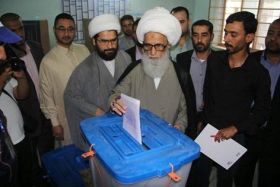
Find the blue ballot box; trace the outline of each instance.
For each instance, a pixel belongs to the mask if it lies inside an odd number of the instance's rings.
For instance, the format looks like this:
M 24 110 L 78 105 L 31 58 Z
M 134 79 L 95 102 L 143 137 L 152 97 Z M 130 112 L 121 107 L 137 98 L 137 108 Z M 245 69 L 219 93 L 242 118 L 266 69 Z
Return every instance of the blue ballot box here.
M 42 160 L 47 172 L 54 184 L 58 187 L 84 187 L 86 186 L 83 179 L 81 175 L 81 172 L 89 169 L 89 162 L 81 157 L 81 155 L 83 152 L 72 144 L 55 150 L 47 153 L 42 156 Z
M 144 186 L 158 187 L 167 186 L 185 186 L 188 176 L 192 161 L 199 157 L 200 149 L 196 143 L 184 134 L 171 126 L 166 122 L 150 112 L 146 110 L 141 110 L 140 114 L 140 118 L 142 138 L 142 145 L 139 143 L 122 128 L 122 117 L 114 114 L 107 114 L 101 117 L 90 118 L 81 122 L 81 129 L 89 145 L 93 145 L 93 149 L 97 152 L 91 160 L 91 165 L 95 186 L 109 187 L 116 186 L 133 186 L 137 187 Z M 168 175 L 172 170 L 182 178 L 179 182 L 172 181 Z

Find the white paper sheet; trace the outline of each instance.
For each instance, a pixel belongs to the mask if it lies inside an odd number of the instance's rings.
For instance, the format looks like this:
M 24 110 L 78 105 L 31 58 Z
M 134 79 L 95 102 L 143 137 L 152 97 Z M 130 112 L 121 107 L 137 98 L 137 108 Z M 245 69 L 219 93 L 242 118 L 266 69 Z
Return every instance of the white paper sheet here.
M 228 169 L 244 154 L 247 150 L 247 149 L 232 139 L 225 140 L 220 142 L 214 141 L 214 137 L 211 137 L 211 135 L 216 135 L 218 131 L 219 130 L 209 124 L 207 124 L 207 125 L 195 140 L 195 142 L 199 144 L 201 148 L 201 152 L 203 153 L 211 159 L 226 169 Z
M 140 100 L 130 97 L 124 94 L 121 94 L 121 99 L 126 107 L 126 112 L 123 116 L 123 128 L 133 137 L 141 144 L 142 144 L 142 140 L 140 122 Z

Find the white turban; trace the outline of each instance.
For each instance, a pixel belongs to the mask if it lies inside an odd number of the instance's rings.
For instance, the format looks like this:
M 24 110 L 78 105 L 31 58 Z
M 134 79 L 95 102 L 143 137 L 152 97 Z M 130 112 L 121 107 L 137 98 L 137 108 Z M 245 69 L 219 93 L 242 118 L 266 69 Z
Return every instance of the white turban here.
M 173 16 L 169 11 L 162 7 L 156 7 L 154 8 L 149 10 L 144 13 L 140 20 L 136 31 L 137 37 L 140 43 L 143 43 L 144 37 L 145 34 L 149 32 L 157 32 L 162 34 L 166 36 L 168 40 L 168 41 L 171 45 L 175 45 L 178 41 L 181 36 L 182 31 L 181 28 L 180 24 L 176 17 Z
M 114 15 L 110 14 L 104 14 L 94 17 L 90 22 L 88 28 L 90 37 L 92 38 L 93 37 L 97 34 L 103 31 L 116 30 L 119 35 L 121 29 L 118 17 Z

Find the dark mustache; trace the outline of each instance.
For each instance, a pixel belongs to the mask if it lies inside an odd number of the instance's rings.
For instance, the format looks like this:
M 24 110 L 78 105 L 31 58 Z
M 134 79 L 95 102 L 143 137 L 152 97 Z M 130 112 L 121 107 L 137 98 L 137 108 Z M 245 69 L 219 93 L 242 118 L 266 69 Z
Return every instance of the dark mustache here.
M 233 47 L 233 46 L 227 43 L 225 43 L 225 47 Z
M 204 47 L 204 44 L 202 43 L 198 43 L 195 45 L 199 46 L 197 45 L 203 45 Z
M 105 49 L 104 52 L 113 52 L 117 49 L 112 48 L 114 49 Z
M 71 37 L 67 36 L 62 38 L 65 40 L 66 39 L 67 40 L 71 39 Z

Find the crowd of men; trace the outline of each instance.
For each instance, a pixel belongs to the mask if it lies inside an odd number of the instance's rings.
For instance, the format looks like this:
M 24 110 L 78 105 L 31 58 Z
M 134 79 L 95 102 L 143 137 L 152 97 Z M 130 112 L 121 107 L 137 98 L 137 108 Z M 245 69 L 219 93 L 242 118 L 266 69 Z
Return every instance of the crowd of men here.
M 45 55 L 40 44 L 26 39 L 24 27 L 21 17 L 14 13 L 5 13 L 0 18 L 0 108 L 3 113 L 2 118 L 16 153 L 17 161 L 16 174 L 10 182 L 0 175 L 1 180 L 6 181 L 7 186 L 46 186 L 43 179 L 44 172 L 40 160 L 43 154 L 57 148 L 73 143 L 82 150 L 87 150 L 89 146 L 84 139 L 79 127 L 81 121 L 90 117 L 104 115 L 107 111 L 122 115 L 126 112 L 126 108 L 119 95 L 123 93 L 140 100 L 142 108 L 147 109 L 159 116 L 194 140 L 208 123 L 219 129 L 213 140 L 220 142 L 231 138 L 247 148 L 247 152 L 227 171 L 203 154 L 193 162 L 186 186 L 195 187 L 208 187 L 210 174 L 214 166 L 217 170 L 217 187 L 247 187 L 252 186 L 256 165 L 258 161 L 258 187 L 277 187 L 280 172 L 279 149 L 280 141 L 277 137 L 280 130 L 280 18 L 276 19 L 270 24 L 265 40 L 266 49 L 254 53 L 250 53 L 250 46 L 254 39 L 258 24 L 254 14 L 246 11 L 236 12 L 227 17 L 224 32 L 225 50 L 215 51 L 210 47 L 214 36 L 212 23 L 207 20 L 197 20 L 190 26 L 189 10 L 184 7 L 177 7 L 169 11 L 162 7 L 156 7 L 145 12 L 143 16 L 135 21 L 132 15 L 124 15 L 121 19 L 111 14 L 105 14 L 94 17 L 89 23 L 88 30 L 94 50 L 91 54 L 85 45 L 74 43 L 76 31 L 75 21 L 71 15 L 64 13 L 57 15 L 54 21 L 53 29 L 56 39 L 56 45 Z M 19 68 L 7 65 L 12 61 L 17 61 Z

